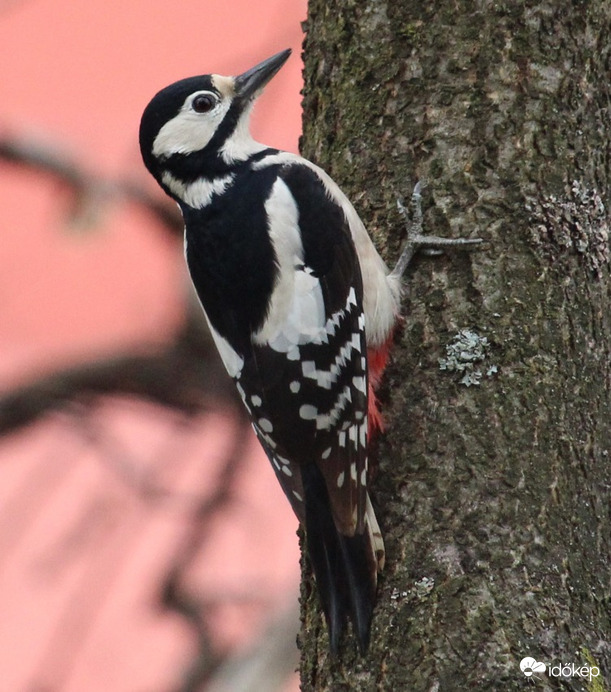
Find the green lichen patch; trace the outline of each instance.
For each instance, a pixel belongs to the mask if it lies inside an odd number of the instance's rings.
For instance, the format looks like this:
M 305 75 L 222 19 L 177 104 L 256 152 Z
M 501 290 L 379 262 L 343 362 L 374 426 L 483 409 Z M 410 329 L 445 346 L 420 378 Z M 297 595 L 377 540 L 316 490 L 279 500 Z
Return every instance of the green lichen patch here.
M 496 365 L 490 365 L 486 368 L 480 367 L 487 356 L 490 346 L 488 339 L 469 329 L 462 329 L 454 338 L 451 343 L 446 345 L 446 357 L 439 359 L 439 369 L 447 371 L 461 373 L 460 383 L 466 386 L 479 385 L 484 374 L 489 377 L 496 373 L 498 369 Z

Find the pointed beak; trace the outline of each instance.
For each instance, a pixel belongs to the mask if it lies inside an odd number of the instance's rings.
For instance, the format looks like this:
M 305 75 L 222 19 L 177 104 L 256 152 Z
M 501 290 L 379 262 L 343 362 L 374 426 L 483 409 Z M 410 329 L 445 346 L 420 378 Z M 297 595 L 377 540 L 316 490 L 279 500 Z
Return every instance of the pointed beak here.
M 259 91 L 271 80 L 284 64 L 292 52 L 291 49 L 286 49 L 263 61 L 235 78 L 235 87 L 236 95 L 245 101 L 256 96 Z

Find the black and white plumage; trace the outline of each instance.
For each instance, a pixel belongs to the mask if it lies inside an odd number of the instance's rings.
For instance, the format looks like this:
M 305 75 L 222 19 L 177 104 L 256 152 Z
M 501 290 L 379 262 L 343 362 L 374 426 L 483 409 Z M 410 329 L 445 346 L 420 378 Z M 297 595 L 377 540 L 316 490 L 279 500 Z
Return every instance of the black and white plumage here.
M 221 357 L 250 414 L 255 431 L 296 514 L 306 530 L 307 543 L 329 628 L 332 651 L 336 651 L 347 618 L 352 619 L 361 652 L 367 648 L 379 569 L 384 565 L 384 543 L 367 491 L 368 399 L 368 353 L 384 347 L 392 334 L 399 308 L 399 277 L 389 273 L 348 199 L 322 170 L 301 157 L 264 146 L 251 139 L 248 116 L 255 98 L 290 56 L 285 50 L 237 77 L 208 75 L 182 80 L 160 91 L 147 106 L 140 126 L 140 145 L 145 165 L 165 191 L 179 203 L 185 222 L 185 250 L 189 270 Z

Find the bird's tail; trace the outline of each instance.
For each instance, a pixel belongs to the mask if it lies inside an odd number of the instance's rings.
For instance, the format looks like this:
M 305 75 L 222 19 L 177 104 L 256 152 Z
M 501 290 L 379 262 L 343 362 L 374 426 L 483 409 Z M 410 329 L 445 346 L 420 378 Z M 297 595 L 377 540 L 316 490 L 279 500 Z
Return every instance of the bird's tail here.
M 318 589 L 329 630 L 330 648 L 333 654 L 337 653 L 347 619 L 351 619 L 357 639 L 360 653 L 364 655 L 368 647 L 372 617 L 377 587 L 377 571 L 383 567 L 384 555 L 383 540 L 368 497 L 366 506 L 365 529 L 363 533 L 349 536 L 339 532 L 333 519 L 327 489 L 322 473 L 313 463 L 302 467 L 302 476 L 305 498 L 305 523 L 308 552 L 313 567 Z

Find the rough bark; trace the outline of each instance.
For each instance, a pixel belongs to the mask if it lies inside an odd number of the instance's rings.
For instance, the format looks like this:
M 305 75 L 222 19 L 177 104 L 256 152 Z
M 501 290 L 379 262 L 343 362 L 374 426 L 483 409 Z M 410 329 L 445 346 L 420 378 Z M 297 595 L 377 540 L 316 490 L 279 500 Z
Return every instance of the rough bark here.
M 389 264 L 397 257 L 405 229 L 396 209 L 396 196 L 408 197 L 416 179 L 426 180 L 424 229 L 437 235 L 484 237 L 487 247 L 475 253 L 417 259 L 408 275 L 404 323 L 383 392 L 388 431 L 378 443 L 379 468 L 372 494 L 386 538 L 387 566 L 381 580 L 369 655 L 360 660 L 349 636 L 338 660 L 330 660 L 325 627 L 307 568 L 302 589 L 302 690 L 407 690 L 414 692 L 478 690 L 586 690 L 611 690 L 611 358 L 611 310 L 609 272 L 611 6 L 607 0 L 531 1 L 311 0 L 306 28 L 303 153 L 329 171 L 351 197 Z M 555 677 L 548 672 L 526 679 L 518 664 L 526 655 L 547 663 L 598 666 L 598 678 Z

